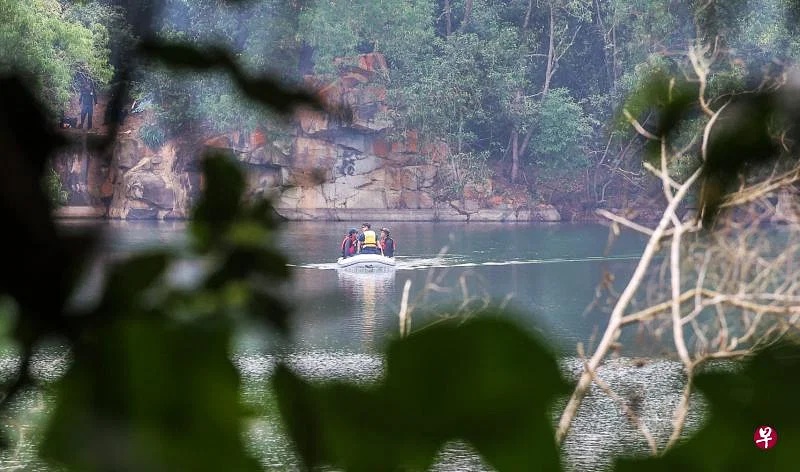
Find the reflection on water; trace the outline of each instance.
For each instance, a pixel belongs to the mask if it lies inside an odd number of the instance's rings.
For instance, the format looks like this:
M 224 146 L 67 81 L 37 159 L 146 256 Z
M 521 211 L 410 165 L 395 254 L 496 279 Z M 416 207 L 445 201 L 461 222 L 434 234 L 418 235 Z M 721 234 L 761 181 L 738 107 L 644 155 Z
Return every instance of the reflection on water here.
M 356 272 L 341 270 L 337 270 L 339 288 L 344 291 L 361 311 L 362 346 L 367 349 L 372 348 L 374 342 L 376 323 L 380 307 L 380 313 L 386 311 L 382 308 L 390 303 L 394 293 L 394 287 L 396 274 L 394 270 L 371 272 Z

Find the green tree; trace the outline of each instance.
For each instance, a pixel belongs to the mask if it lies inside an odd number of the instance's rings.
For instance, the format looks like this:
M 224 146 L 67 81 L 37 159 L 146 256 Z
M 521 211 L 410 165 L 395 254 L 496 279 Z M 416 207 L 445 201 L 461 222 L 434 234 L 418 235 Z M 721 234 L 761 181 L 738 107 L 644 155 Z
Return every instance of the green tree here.
M 318 1 L 304 11 L 300 19 L 300 37 L 314 48 L 315 63 L 317 70 L 324 73 L 333 71 L 333 59 L 337 57 L 350 56 L 366 52 L 379 52 L 385 55 L 392 71 L 392 79 L 404 84 L 419 76 L 417 72 L 422 61 L 433 53 L 432 44 L 434 36 L 434 9 L 431 2 L 423 0 L 401 0 L 386 2 L 377 2 L 366 0 L 349 0 L 340 2 Z
M 585 145 L 587 139 L 592 133 L 591 125 L 581 105 L 574 100 L 566 89 L 560 88 L 551 90 L 547 97 L 542 101 L 538 108 L 535 137 L 531 145 L 531 149 L 537 158 L 536 165 L 545 172 L 549 172 L 579 169 L 585 167 L 588 154 Z
M 12 71 L 26 73 L 33 79 L 39 95 L 54 112 L 63 106 L 73 95 L 76 76 L 81 75 L 100 85 L 106 84 L 112 77 L 113 70 L 109 63 L 108 37 L 110 32 L 97 21 L 87 26 L 73 18 L 69 7 L 65 7 L 57 0 L 34 0 L 23 2 L 12 0 L 0 0 L 0 15 L 3 19 L 0 30 L 0 72 L 8 74 Z
M 269 0 L 258 2 L 239 2 L 219 5 L 214 2 L 198 2 L 183 0 L 166 0 L 163 5 L 163 12 L 155 26 L 157 37 L 203 48 L 220 47 L 230 52 L 244 72 L 254 77 L 266 74 L 278 78 L 285 83 L 297 86 L 301 83 L 299 61 L 302 44 L 297 33 L 301 3 L 281 0 Z M 195 135 L 199 133 L 224 132 L 233 129 L 247 130 L 260 126 L 282 127 L 283 123 L 268 109 L 248 102 L 227 75 L 219 73 L 194 74 L 190 77 L 156 67 L 147 69 L 142 74 L 139 95 L 149 94 L 155 100 L 160 124 L 174 134 Z
M 50 168 L 45 177 L 43 184 L 45 191 L 52 205 L 57 208 L 66 204 L 69 198 L 69 192 L 64 188 L 59 175 L 54 168 Z
M 126 12 L 121 6 L 111 4 L 110 0 L 97 0 L 95 1 L 61 2 L 65 5 L 64 14 L 69 21 L 81 24 L 86 28 L 92 30 L 96 47 L 99 51 L 107 50 L 105 59 L 110 63 L 116 76 L 124 68 L 134 52 L 137 40 L 132 27 L 127 21 Z

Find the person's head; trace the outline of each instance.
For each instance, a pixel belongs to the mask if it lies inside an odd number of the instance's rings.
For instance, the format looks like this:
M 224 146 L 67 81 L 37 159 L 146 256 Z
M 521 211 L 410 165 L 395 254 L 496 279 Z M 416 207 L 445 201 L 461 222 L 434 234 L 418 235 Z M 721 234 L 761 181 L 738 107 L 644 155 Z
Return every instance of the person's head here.
M 348 234 L 349 235 L 353 235 L 358 233 L 358 230 L 355 228 L 350 228 Z
M 367 222 L 363 223 L 362 224 L 361 228 L 363 232 L 364 231 L 369 230 L 371 227 L 370 223 L 365 223 Z
M 381 228 L 381 230 L 382 236 L 387 237 L 389 236 L 390 232 L 388 228 L 384 227 L 385 228 Z

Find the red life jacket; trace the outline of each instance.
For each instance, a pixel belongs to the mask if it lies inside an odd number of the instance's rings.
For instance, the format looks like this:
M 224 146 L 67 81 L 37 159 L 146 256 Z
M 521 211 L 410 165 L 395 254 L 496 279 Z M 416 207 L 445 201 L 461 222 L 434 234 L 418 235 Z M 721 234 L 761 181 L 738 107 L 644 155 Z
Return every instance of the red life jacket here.
M 343 240 L 341 244 L 341 249 L 343 257 L 350 256 L 354 255 L 356 250 L 355 241 L 351 240 L 349 235 L 346 235 Z M 348 245 L 348 241 L 351 243 Z

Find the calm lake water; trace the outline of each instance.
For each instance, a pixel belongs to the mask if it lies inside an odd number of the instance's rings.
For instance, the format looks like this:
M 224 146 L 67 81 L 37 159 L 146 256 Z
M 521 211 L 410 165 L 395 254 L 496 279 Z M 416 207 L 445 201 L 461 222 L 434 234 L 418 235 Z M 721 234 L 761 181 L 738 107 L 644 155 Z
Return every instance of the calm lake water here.
M 477 306 L 484 300 L 507 304 L 521 321 L 531 327 L 542 325 L 548 338 L 560 347 L 574 351 L 576 341 L 587 341 L 596 327 L 605 325 L 606 317 L 598 312 L 584 315 L 604 270 L 621 274 L 631 270 L 643 246 L 643 239 L 635 235 L 624 235 L 609 254 L 604 254 L 609 230 L 601 225 L 554 225 L 471 223 L 397 223 L 390 227 L 397 244 L 397 270 L 392 274 L 374 277 L 337 271 L 334 263 L 342 237 L 349 226 L 338 223 L 291 223 L 286 226 L 282 245 L 294 265 L 292 286 L 297 298 L 296 332 L 299 344 L 322 348 L 370 351 L 397 333 L 399 308 L 404 283 L 411 281 L 410 301 L 417 301 L 412 323 L 416 328 L 433 320 L 442 313 L 450 313 L 467 296 L 475 299 L 472 305 Z M 430 290 L 433 281 L 440 290 Z M 462 278 L 468 290 L 462 291 Z
M 292 277 L 286 288 L 295 308 L 293 331 L 298 348 L 329 349 L 357 352 L 373 352 L 398 333 L 398 315 L 404 283 L 411 281 L 410 300 L 414 308 L 412 327 L 422 326 L 455 309 L 467 296 L 475 299 L 470 306 L 479 306 L 485 299 L 497 304 L 504 303 L 524 325 L 541 330 L 554 345 L 573 354 L 578 341 L 586 342 L 606 324 L 607 316 L 602 310 L 586 311 L 606 270 L 622 281 L 632 270 L 646 241 L 635 234 L 623 233 L 606 255 L 608 228 L 598 224 L 399 223 L 392 224 L 390 228 L 397 245 L 397 271 L 375 276 L 338 271 L 335 264 L 342 238 L 351 224 L 336 222 L 288 222 L 283 228 L 278 246 L 290 259 Z M 156 247 L 185 248 L 187 240 L 184 222 L 129 222 L 111 221 L 103 225 L 105 238 L 100 250 L 105 256 L 116 257 Z M 85 301 L 93 299 L 100 278 L 94 277 L 79 298 Z M 193 268 L 188 265 L 178 270 L 177 277 L 191 279 Z M 65 226 L 82 224 L 77 222 L 64 222 Z
M 380 377 L 382 370 L 381 346 L 398 335 L 398 315 L 404 283 L 411 281 L 412 329 L 419 328 L 457 311 L 466 294 L 471 309 L 485 302 L 507 305 L 509 315 L 530 329 L 539 331 L 563 354 L 565 375 L 575 375 L 581 365 L 574 357 L 577 342 L 588 343 L 602 331 L 608 316 L 601 309 L 587 310 L 605 270 L 623 282 L 631 272 L 646 241 L 638 235 L 624 233 L 607 252 L 608 229 L 600 224 L 389 223 L 397 248 L 397 271 L 379 276 L 342 273 L 336 269 L 339 245 L 350 224 L 334 222 L 293 222 L 285 224 L 278 243 L 291 262 L 292 277 L 285 290 L 293 301 L 293 345 L 283 348 L 294 368 L 308 377 L 322 379 L 341 378 L 369 381 Z M 564 465 L 571 470 L 605 470 L 614 456 L 642 451 L 645 447 L 613 402 L 596 392 L 586 400 L 564 449 Z M 601 373 L 610 383 L 642 397 L 642 415 L 655 433 L 669 425 L 671 406 L 675 404 L 681 387 L 680 366 L 668 360 L 655 360 L 643 368 L 635 368 L 623 357 Z M 99 251 L 105 260 L 156 247 L 168 247 L 180 252 L 186 245 L 185 222 L 129 222 L 109 221 L 101 224 L 105 236 Z M 273 400 L 263 387 L 274 364 L 273 352 L 264 348 L 263 338 L 244 332 L 234 361 L 245 378 L 244 401 L 260 406 L 259 411 L 276 411 L 262 404 Z M 296 462 L 276 416 L 269 414 L 254 420 L 249 428 L 249 445 L 267 470 L 296 470 Z M 435 470 L 489 470 L 465 443 L 452 443 L 442 451 Z M 48 468 L 31 464 L 34 446 L 25 446 L 0 458 L 0 470 Z M 76 303 L 92 303 L 102 282 L 102 262 L 89 273 L 83 289 L 75 298 Z M 54 377 L 63 369 L 64 359 L 57 356 L 43 357 L 38 368 Z M 190 280 L 196 271 L 190 263 L 178 267 L 173 275 L 178 280 Z M 47 400 L 31 399 L 27 406 L 47 410 Z M 638 355 L 649 349 L 631 344 L 629 355 Z M 63 221 L 64 229 L 82 226 L 85 222 Z M 699 423 L 699 415 L 692 414 L 690 426 Z M 383 226 L 384 222 L 373 222 L 373 227 Z

